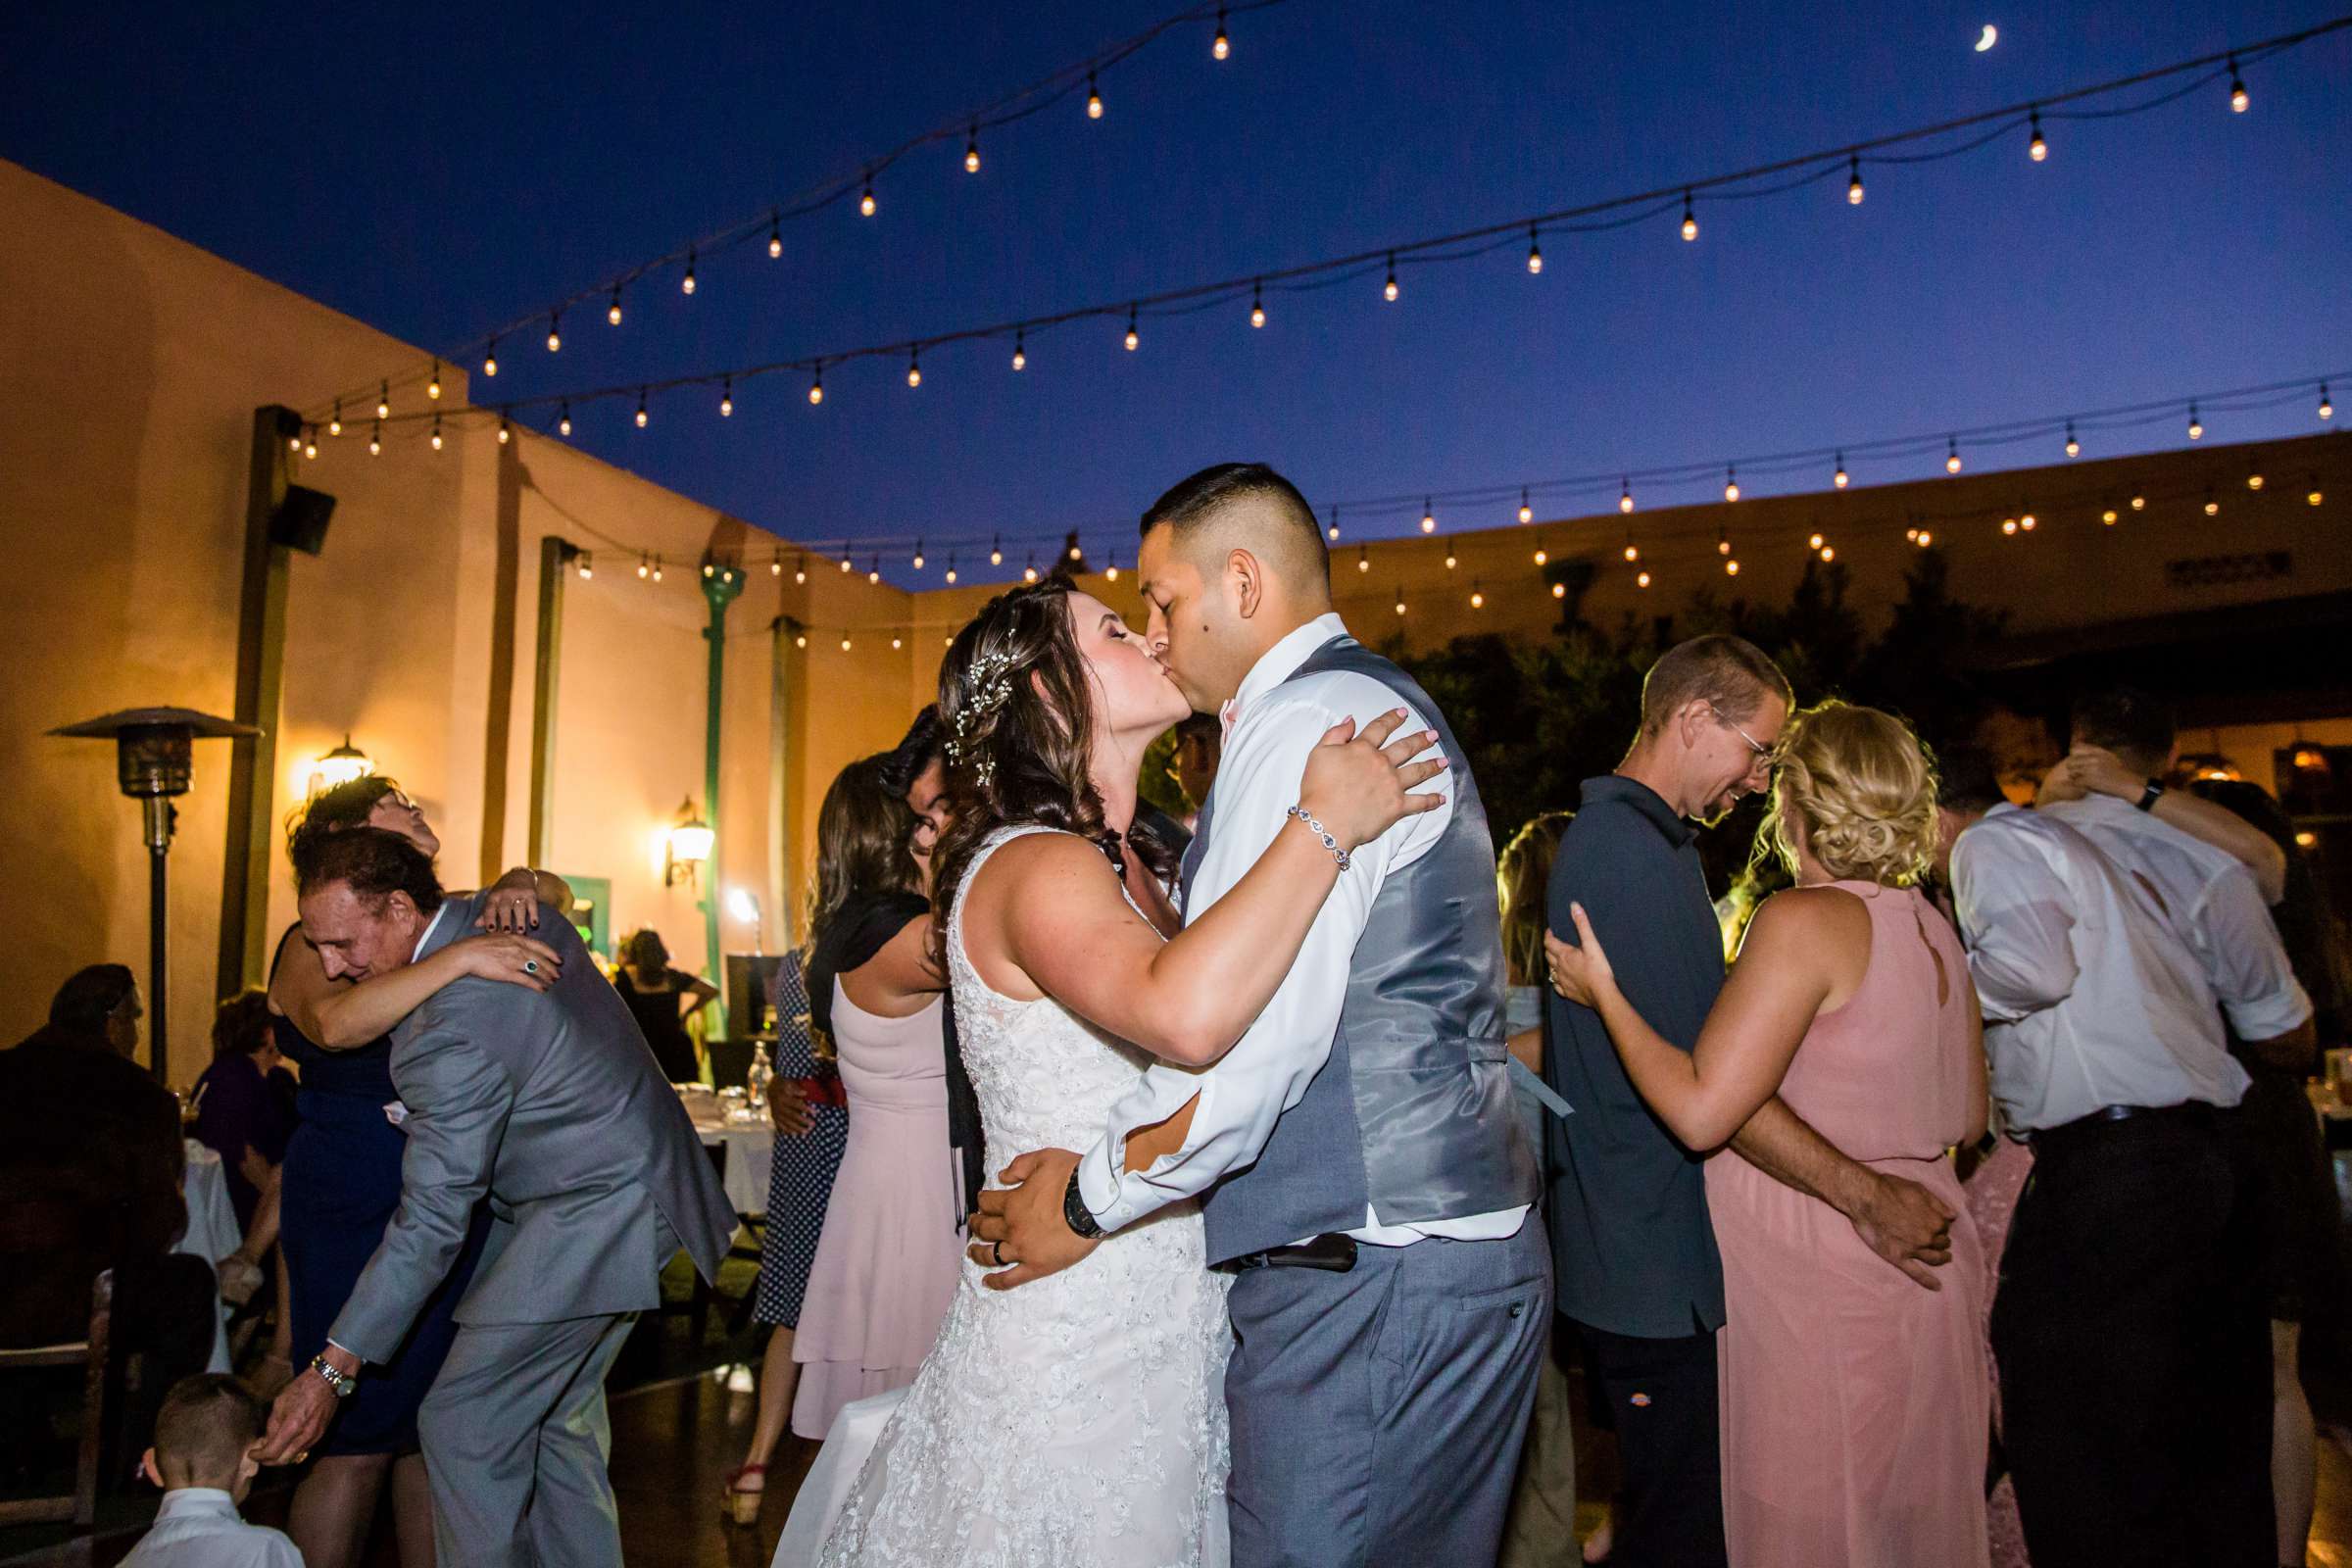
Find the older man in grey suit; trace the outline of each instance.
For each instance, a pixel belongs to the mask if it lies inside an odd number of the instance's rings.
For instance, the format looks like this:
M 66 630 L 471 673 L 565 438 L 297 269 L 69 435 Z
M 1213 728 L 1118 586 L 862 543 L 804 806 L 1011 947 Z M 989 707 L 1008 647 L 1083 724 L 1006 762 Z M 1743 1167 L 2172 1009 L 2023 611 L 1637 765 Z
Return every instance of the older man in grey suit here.
M 710 1161 L 623 1003 L 588 961 L 575 933 L 559 918 L 539 933 L 566 961 L 547 992 L 466 979 L 446 987 L 394 1029 L 391 1070 L 406 1109 L 402 1203 L 330 1332 L 327 1349 L 278 1396 L 262 1457 L 291 1459 L 315 1444 L 366 1364 L 392 1356 L 459 1250 L 475 1204 L 487 1194 L 494 1222 L 480 1264 L 455 1314 L 460 1332 L 418 1418 L 441 1562 L 466 1568 L 594 1568 L 622 1561 L 607 1463 L 610 1441 L 603 1383 L 636 1311 L 659 1304 L 658 1272 L 683 1244 L 706 1278 L 714 1277 L 736 1222 Z M 469 930 L 480 897 L 445 899 L 427 859 L 397 835 L 357 828 L 328 837 L 296 866 L 304 929 L 331 976 L 363 979 L 413 962 Z

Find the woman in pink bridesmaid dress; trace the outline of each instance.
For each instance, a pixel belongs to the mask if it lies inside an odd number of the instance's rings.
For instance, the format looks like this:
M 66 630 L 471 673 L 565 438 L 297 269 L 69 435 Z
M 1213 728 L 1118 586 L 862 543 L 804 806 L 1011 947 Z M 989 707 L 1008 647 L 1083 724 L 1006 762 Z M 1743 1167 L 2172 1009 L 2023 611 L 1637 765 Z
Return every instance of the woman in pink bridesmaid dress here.
M 1581 947 L 1550 942 L 1555 986 L 1600 1013 L 1638 1090 L 1677 1137 L 1692 1150 L 1719 1150 L 1773 1094 L 1851 1159 L 1926 1186 L 1951 1212 L 1951 1260 L 1926 1285 L 1882 1261 L 1836 1210 L 1723 1151 L 1707 1163 L 1707 1195 L 1725 1273 L 1727 1323 L 1719 1338 L 1725 1521 L 1733 1568 L 1984 1568 L 1988 1553 L 1984 1497 L 1988 1394 L 1981 1346 L 1982 1255 L 1948 1151 L 1983 1136 L 1987 1111 L 1977 1004 L 1959 941 L 1917 889 L 1935 846 L 1934 777 L 1922 746 L 1902 722 L 1875 710 L 1831 702 L 1797 714 L 1783 739 L 1774 802 L 1761 833 L 1790 865 L 1798 886 L 1766 902 L 1692 1053 L 1670 1047 L 1625 1002 L 1580 909 L 1573 912 Z

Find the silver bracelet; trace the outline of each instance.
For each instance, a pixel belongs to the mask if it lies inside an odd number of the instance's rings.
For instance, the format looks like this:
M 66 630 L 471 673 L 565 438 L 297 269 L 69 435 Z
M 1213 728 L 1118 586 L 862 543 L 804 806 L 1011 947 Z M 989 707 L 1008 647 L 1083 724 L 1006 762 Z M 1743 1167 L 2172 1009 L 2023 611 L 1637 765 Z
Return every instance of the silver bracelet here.
M 1348 853 L 1340 847 L 1335 837 L 1327 831 L 1322 823 L 1306 811 L 1301 803 L 1288 808 L 1287 815 L 1298 820 L 1319 838 L 1324 848 L 1332 854 L 1341 871 L 1346 872 L 1351 864 Z

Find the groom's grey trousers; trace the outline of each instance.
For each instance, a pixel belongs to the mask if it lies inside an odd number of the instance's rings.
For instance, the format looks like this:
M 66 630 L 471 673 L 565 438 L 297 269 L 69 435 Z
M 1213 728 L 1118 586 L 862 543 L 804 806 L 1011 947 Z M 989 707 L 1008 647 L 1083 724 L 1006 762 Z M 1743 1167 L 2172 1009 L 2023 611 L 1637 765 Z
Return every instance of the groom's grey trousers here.
M 1234 1568 L 1407 1568 L 1418 1564 L 1485 1568 L 1495 1558 L 1553 1308 L 1550 1259 L 1542 1225 L 1533 1213 L 1515 1236 L 1473 1243 L 1431 1238 L 1404 1248 L 1360 1246 L 1351 1271 L 1258 1267 L 1238 1274 L 1228 1298 L 1235 1339 L 1225 1386 L 1232 1424 L 1231 1522 Z

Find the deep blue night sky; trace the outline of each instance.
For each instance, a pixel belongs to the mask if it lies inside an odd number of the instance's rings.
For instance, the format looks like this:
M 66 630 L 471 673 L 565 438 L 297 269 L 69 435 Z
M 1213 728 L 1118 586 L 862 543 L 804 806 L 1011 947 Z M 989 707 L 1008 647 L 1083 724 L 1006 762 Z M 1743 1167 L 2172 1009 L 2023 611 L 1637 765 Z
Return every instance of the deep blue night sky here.
M 701 392 L 660 402 L 645 432 L 616 405 L 580 417 L 579 442 L 610 460 L 797 538 L 1087 528 L 1130 550 L 1133 514 L 1171 479 L 1225 457 L 1274 461 L 1318 500 L 1494 483 L 1919 432 L 2283 378 L 2352 362 L 2352 213 L 2344 119 L 2352 35 L 2340 33 L 2248 74 L 2253 111 L 2230 116 L 2221 85 L 2139 119 L 2051 126 L 2049 162 L 2030 164 L 2021 134 L 1950 163 L 1868 172 L 1868 202 L 1849 210 L 1841 177 L 1773 200 L 1703 207 L 1697 244 L 1677 240 L 1671 216 L 1618 234 L 1546 239 L 1544 275 L 1528 276 L 1521 244 L 1460 266 L 1408 270 L 1398 305 L 1381 303 L 1378 278 L 1269 302 L 1270 325 L 1251 332 L 1244 305 L 1146 326 L 1142 352 L 1121 352 L 1118 323 L 1085 322 L 1029 342 L 1030 369 L 1014 376 L 1003 345 L 940 348 L 911 392 L 898 363 L 842 367 L 813 411 L 799 377 L 739 386 L 731 421 Z M 985 138 L 980 176 L 943 146 L 890 172 L 870 222 L 848 205 L 788 225 L 781 262 L 755 245 L 705 265 L 692 302 L 669 274 L 633 292 L 623 328 L 575 311 L 561 358 L 513 343 L 495 389 L 505 396 L 672 374 L 946 330 L 1283 266 L 1692 177 L 2049 93 L 2327 20 L 2333 1 L 2033 9 L 1916 0 L 1869 7 L 1299 0 L 1235 21 L 1233 59 L 1212 63 L 1205 24 L 1158 42 L 1102 79 L 1108 114 L 1090 123 L 1077 101 Z M 0 67 L 0 154 L 417 344 L 446 347 L 830 174 L 1164 16 L 1179 0 L 1010 5 L 127 7 L 37 3 L 16 9 Z M 2220 440 L 2316 429 L 2306 403 L 2210 425 Z M 2097 449 L 2178 443 L 2169 421 Z M 1989 54 L 1970 49 L 1985 21 L 2002 28 Z M 1911 478 L 1935 460 L 1858 477 Z M 298 406 L 338 389 L 286 387 Z

